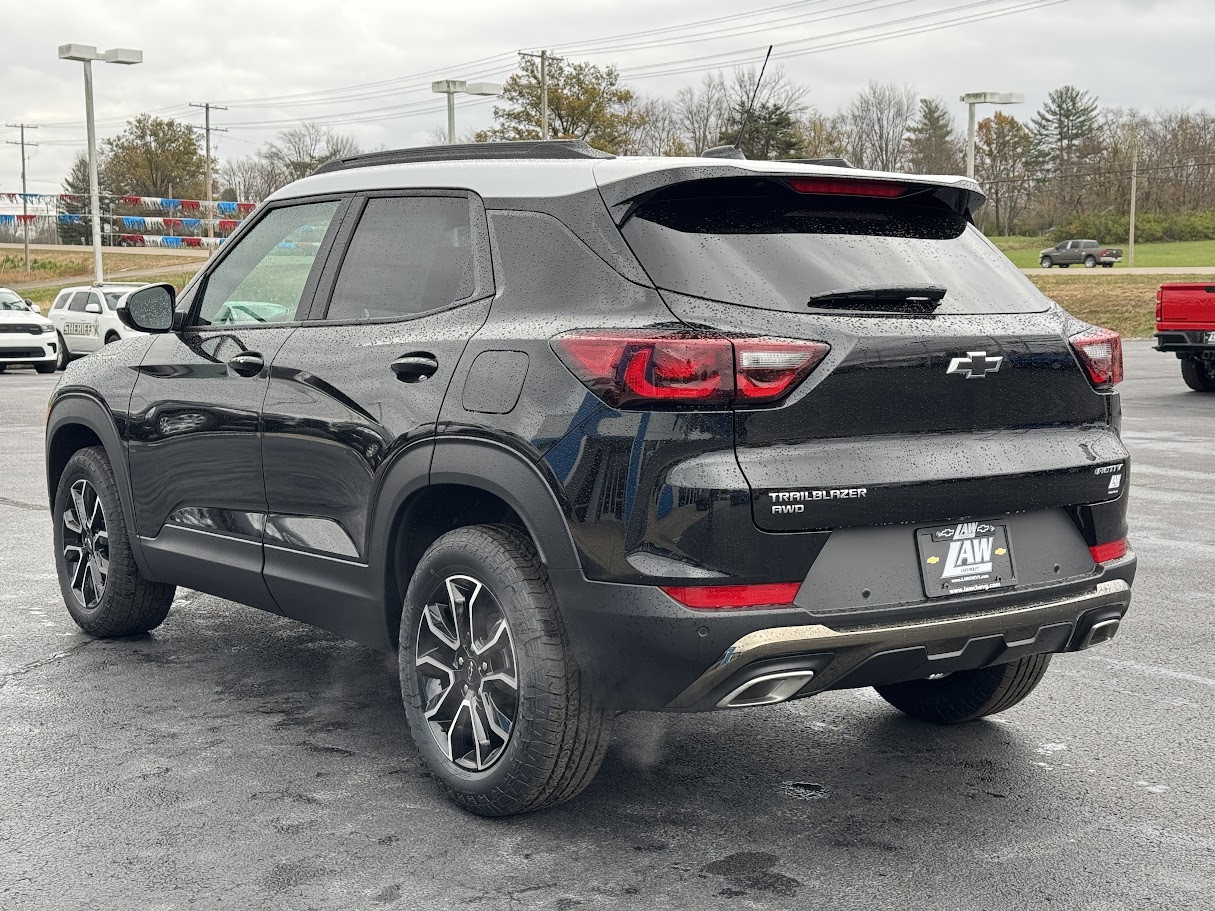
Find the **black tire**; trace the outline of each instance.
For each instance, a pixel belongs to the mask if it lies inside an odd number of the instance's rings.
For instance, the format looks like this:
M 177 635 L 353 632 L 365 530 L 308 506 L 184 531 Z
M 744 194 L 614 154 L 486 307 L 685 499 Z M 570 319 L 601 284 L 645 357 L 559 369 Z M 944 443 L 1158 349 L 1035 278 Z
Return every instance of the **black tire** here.
M 1085 267 L 1090 269 L 1097 267 L 1097 259 L 1090 255 L 1085 257 L 1083 262 Z
M 1060 263 L 1058 268 L 1064 269 L 1069 268 L 1071 264 L 1065 263 Z
M 1051 654 L 1030 656 L 1011 663 L 985 668 L 957 672 L 940 679 L 925 679 L 876 687 L 877 692 L 890 704 L 906 714 L 919 719 L 943 725 L 967 722 L 1004 711 L 1025 699 L 1039 683 L 1049 667 Z
M 1209 365 L 1199 358 L 1189 356 L 1181 358 L 1181 370 L 1183 378 L 1188 387 L 1194 391 L 1207 392 L 1215 391 L 1215 373 Z
M 441 536 L 424 554 L 407 589 L 400 628 L 399 670 L 402 695 L 412 736 L 430 772 L 454 803 L 480 816 L 503 816 L 525 812 L 566 801 L 581 792 L 597 773 L 609 744 L 614 716 L 596 699 L 573 656 L 547 573 L 530 539 L 516 527 L 484 525 L 456 529 Z M 505 623 L 516 692 L 493 690 L 488 704 L 470 696 L 469 684 L 481 695 L 487 686 L 506 687 L 504 682 L 489 683 L 506 663 L 502 646 L 490 672 L 464 631 L 442 602 L 479 605 L 471 615 L 494 610 Z M 483 756 L 479 745 L 457 757 L 453 733 L 459 734 L 460 750 L 470 742 L 472 702 L 486 707 L 477 724 L 492 737 L 483 741 L 490 755 Z M 426 716 L 427 708 L 454 718 L 446 731 L 447 747 L 440 746 L 442 720 L 433 726 Z M 447 678 L 420 670 L 417 663 L 420 644 L 424 662 L 434 669 L 443 664 Z M 500 706 L 513 700 L 514 718 L 508 729 Z M 479 640 L 500 642 L 496 621 Z M 491 732 L 487 724 L 490 708 L 498 710 L 498 727 Z M 434 616 L 441 617 L 446 639 L 434 635 Z M 465 593 L 463 601 L 449 594 L 448 579 Z M 467 727 L 455 727 L 466 716 Z M 452 634 L 449 617 L 458 625 Z M 454 714 L 449 708 L 458 695 Z M 451 647 L 448 638 L 463 647 Z
M 1113 268 L 1115 264 L 1113 263 L 1102 263 L 1102 267 L 1105 268 Z
M 35 370 L 40 374 L 48 374 L 56 372 L 57 368 L 57 362 L 51 362 L 49 363 L 38 363 L 34 364 Z
M 7 368 L 8 364 L 0 364 L 0 373 L 4 373 Z
M 102 344 L 107 345 L 121 340 L 121 336 L 120 336 L 115 332 L 108 332 Z
M 56 364 L 57 369 L 61 371 L 65 370 L 71 359 L 71 356 L 64 339 L 61 333 L 57 332 L 58 354 Z
M 1052 268 L 1053 264 L 1053 260 L 1048 256 L 1043 256 L 1040 260 L 1040 267 L 1047 269 Z
M 60 586 L 69 613 L 80 628 L 94 637 L 105 638 L 128 636 L 144 633 L 158 627 L 168 615 L 176 587 L 148 580 L 141 576 L 132 555 L 114 474 L 102 447 L 92 447 L 78 450 L 68 462 L 58 483 L 53 512 L 55 557 Z M 99 576 L 93 576 L 85 562 L 100 557 Z M 82 556 L 73 563 L 66 554 L 73 549 Z M 85 533 L 70 528 L 74 517 Z M 80 511 L 86 514 L 86 522 L 78 521 Z M 80 578 L 80 591 L 74 587 Z M 105 535 L 102 543 L 98 528 Z

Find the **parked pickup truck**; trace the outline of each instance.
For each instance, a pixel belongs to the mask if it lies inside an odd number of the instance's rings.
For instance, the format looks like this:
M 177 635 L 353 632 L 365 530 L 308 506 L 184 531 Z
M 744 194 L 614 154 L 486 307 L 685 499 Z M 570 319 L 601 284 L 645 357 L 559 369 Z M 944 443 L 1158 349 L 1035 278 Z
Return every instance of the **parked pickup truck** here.
M 1064 269 L 1073 264 L 1082 264 L 1087 268 L 1094 268 L 1099 265 L 1106 268 L 1112 268 L 1114 264 L 1122 259 L 1122 249 L 1104 246 L 1093 240 L 1067 240 L 1040 252 L 1040 267 L 1048 269 L 1056 265 Z
M 1215 392 L 1215 284 L 1185 283 L 1167 283 L 1161 285 L 1157 293 L 1156 316 L 1156 350 L 1174 352 L 1181 361 L 1182 376 L 1189 387 L 1196 391 Z

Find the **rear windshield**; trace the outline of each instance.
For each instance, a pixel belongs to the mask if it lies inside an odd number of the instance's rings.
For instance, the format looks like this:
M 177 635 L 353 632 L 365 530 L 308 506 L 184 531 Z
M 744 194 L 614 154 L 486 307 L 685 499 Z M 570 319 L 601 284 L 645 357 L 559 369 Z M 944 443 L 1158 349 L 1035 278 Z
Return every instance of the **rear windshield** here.
M 818 306 L 810 299 L 834 293 L 886 288 L 933 287 L 946 289 L 936 314 L 1022 313 L 1047 311 L 1050 302 L 973 225 L 928 193 L 892 200 L 845 196 L 798 194 L 773 181 L 716 181 L 686 184 L 640 206 L 622 226 L 624 236 L 658 287 L 700 297 L 766 309 L 806 312 Z

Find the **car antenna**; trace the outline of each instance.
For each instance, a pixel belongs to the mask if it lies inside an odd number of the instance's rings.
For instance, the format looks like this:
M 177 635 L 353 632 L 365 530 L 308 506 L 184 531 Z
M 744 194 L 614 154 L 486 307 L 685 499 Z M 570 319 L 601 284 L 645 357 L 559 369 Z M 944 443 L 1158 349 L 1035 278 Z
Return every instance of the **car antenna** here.
M 773 45 L 769 45 L 767 52 L 754 88 L 753 93 L 743 117 L 739 132 L 733 147 L 740 150 L 746 129 L 749 124 L 749 120 L 765 73 L 767 64 L 770 58 L 773 49 Z
M 701 157 L 719 158 L 746 159 L 741 146 L 766 69 L 769 60 L 774 46 L 769 45 L 749 102 L 745 110 L 737 137 L 733 145 L 713 147 L 704 151 Z

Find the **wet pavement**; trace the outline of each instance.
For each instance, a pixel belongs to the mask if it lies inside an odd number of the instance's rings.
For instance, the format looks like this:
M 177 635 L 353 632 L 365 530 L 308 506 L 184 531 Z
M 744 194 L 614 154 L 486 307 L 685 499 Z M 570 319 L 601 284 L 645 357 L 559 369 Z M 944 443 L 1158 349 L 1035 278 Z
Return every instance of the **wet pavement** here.
M 1215 397 L 1186 390 L 1175 359 L 1131 341 L 1123 390 L 1126 438 L 1132 453 L 1132 542 L 1141 560 L 1132 611 L 1114 643 L 1058 659 L 1033 697 L 996 719 L 947 730 L 906 720 L 869 691 L 833 693 L 785 706 L 698 716 L 623 715 L 602 772 L 582 797 L 551 811 L 505 820 L 481 820 L 452 808 L 428 779 L 407 736 L 390 658 L 296 623 L 184 590 L 166 622 L 150 636 L 124 641 L 90 641 L 70 622 L 55 581 L 42 468 L 45 401 L 57 378 L 9 368 L 0 380 L 0 909 L 383 908 L 946 909 L 1211 909 L 1215 898 Z

